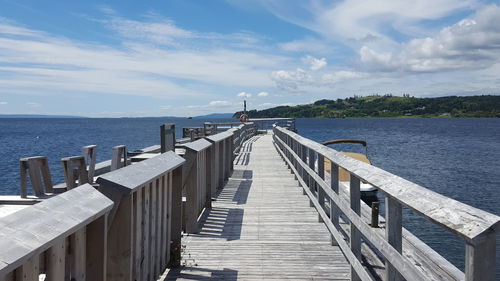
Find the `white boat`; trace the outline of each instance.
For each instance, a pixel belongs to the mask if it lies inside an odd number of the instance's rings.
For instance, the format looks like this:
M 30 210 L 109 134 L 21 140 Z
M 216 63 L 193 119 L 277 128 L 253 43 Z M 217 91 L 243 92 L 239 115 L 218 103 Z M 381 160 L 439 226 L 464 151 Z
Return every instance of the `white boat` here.
M 367 145 L 366 141 L 362 140 L 352 139 L 336 139 L 323 142 L 323 145 L 328 146 L 333 144 L 350 143 L 362 144 L 365 148 L 365 154 L 352 152 L 347 152 L 339 151 L 343 154 L 350 157 L 363 162 L 367 163 L 371 165 L 371 163 L 367 156 Z M 361 182 L 360 185 L 361 196 L 365 198 L 377 197 L 377 188 L 372 185 L 367 183 Z M 346 186 L 350 186 L 350 175 L 345 169 L 339 168 L 339 182 Z M 327 159 L 325 159 L 325 168 L 326 172 L 331 173 L 330 161 Z

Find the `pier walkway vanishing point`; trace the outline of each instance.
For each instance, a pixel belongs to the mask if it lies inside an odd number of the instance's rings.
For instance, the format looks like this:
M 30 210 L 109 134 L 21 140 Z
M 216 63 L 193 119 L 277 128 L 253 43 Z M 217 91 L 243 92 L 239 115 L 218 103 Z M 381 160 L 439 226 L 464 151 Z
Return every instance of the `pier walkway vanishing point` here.
M 409 280 L 495 281 L 496 263 L 496 237 L 500 223 L 500 217 L 451 199 L 375 167 L 346 156 L 296 133 L 293 119 L 286 119 L 269 129 L 264 127 L 268 119 L 260 123 L 231 124 L 222 131 L 223 125 L 206 124 L 205 128 L 190 128 L 181 141 L 175 139 L 175 124 L 165 124 L 160 127 L 161 144 L 128 154 L 124 145 L 113 147 L 112 160 L 95 163 L 97 146 L 83 146 L 82 155 L 62 158 L 66 182 L 53 186 L 46 156 L 28 157 L 20 160 L 21 196 L 0 196 L 0 281 L 37 280 L 55 281 L 64 280 L 84 281 L 225 280 L 379 280 L 396 281 Z M 464 271 L 460 270 L 403 227 L 403 207 L 447 231 L 465 243 Z M 360 182 L 366 182 L 376 187 L 385 200 L 385 217 L 380 216 L 360 199 Z M 349 182 L 339 182 L 340 168 L 349 174 Z M 373 217 L 381 223 L 372 226 Z M 34 194 L 27 194 L 30 184 Z M 325 169 L 325 162 L 329 162 L 330 170 Z
M 331 246 L 331 236 L 324 224 L 318 222 L 318 215 L 315 209 L 309 205 L 309 201 L 274 147 L 271 134 L 253 137 L 243 148 L 235 162 L 234 171 L 225 186 L 216 196 L 211 209 L 202 214 L 200 222 L 200 233 L 191 234 L 183 239 L 184 249 L 182 268 L 171 270 L 165 280 L 259 280 L 282 279 L 309 280 L 349 280 L 349 265 L 338 246 Z

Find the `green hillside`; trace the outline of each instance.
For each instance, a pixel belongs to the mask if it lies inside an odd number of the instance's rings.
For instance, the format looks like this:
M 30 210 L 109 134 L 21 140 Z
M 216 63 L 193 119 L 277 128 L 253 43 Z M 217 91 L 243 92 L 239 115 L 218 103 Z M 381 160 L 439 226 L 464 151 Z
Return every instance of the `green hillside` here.
M 475 96 L 455 96 L 432 98 L 420 98 L 405 96 L 398 96 L 386 95 L 382 96 L 353 97 L 344 99 L 330 100 L 322 99 L 311 104 L 292 106 L 280 106 L 263 110 L 252 110 L 248 112 L 250 118 L 288 117 L 305 118 L 333 118 L 356 117 L 500 117 L 500 96 L 491 95 Z M 232 116 L 236 118 L 240 116 L 242 112 L 237 112 Z

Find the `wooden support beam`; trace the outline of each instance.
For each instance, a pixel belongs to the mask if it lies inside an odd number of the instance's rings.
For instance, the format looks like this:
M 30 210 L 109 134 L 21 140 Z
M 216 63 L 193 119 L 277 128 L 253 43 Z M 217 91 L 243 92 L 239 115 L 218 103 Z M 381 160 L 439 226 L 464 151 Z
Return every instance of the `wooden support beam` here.
M 386 213 L 386 239 L 391 246 L 400 253 L 402 253 L 402 205 L 392 197 L 386 195 L 385 201 Z M 402 281 L 403 278 L 396 269 L 390 262 L 386 261 L 386 270 L 385 281 Z
M 94 180 L 97 152 L 97 145 L 89 145 L 87 146 L 83 146 L 82 149 L 82 156 L 84 156 L 86 164 L 87 164 L 88 178 L 89 183 L 93 184 Z
M 45 256 L 45 263 L 46 281 L 55 281 L 64 280 L 65 276 L 66 249 L 66 240 L 64 239 L 47 250 L 47 254 Z M 80 279 L 74 279 L 79 281 Z
M 112 148 L 111 170 L 112 171 L 126 166 L 127 164 L 127 150 L 125 145 L 120 145 Z
M 86 237 L 87 241 L 86 246 L 86 280 L 99 281 L 106 281 L 107 263 L 107 240 L 108 242 L 107 227 L 108 223 L 107 220 L 108 216 L 107 214 L 98 218 L 87 226 L 86 231 Z
M 494 281 L 496 268 L 495 266 L 496 254 L 496 234 L 492 231 L 485 234 L 482 241 L 474 245 L 469 243 L 466 244 L 465 267 L 465 281 L 475 281 L 479 280 L 484 281 Z
M 324 159 L 323 155 L 322 155 L 318 153 L 317 162 L 317 168 L 319 177 L 323 180 L 325 179 L 325 176 Z M 324 211 L 325 207 L 325 197 L 324 192 L 322 188 L 318 188 L 318 200 L 320 205 L 323 209 Z M 321 216 L 318 215 L 318 218 L 319 222 L 322 222 Z
M 355 175 L 351 174 L 350 177 L 350 207 L 359 217 L 361 208 L 360 201 L 361 200 L 360 193 L 360 180 Z M 360 232 L 353 223 L 350 223 L 350 244 L 351 250 L 354 255 L 357 259 L 361 261 L 361 234 Z M 351 281 L 357 281 L 361 280 L 354 267 L 351 267 Z

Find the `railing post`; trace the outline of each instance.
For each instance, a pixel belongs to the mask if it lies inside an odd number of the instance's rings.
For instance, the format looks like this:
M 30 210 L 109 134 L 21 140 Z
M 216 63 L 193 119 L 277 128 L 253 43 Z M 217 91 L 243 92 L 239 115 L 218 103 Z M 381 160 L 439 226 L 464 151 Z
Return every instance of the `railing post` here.
M 315 162 L 314 155 L 315 151 L 310 148 L 308 148 L 308 162 L 309 168 L 311 168 L 314 172 L 315 168 Z M 310 176 L 308 174 L 308 187 L 314 196 L 316 196 L 315 189 L 315 183 L 314 179 Z M 311 198 L 310 203 L 310 207 L 313 207 L 314 205 Z
M 168 151 L 174 151 L 175 149 L 175 144 L 176 140 L 175 135 L 175 124 L 171 123 L 165 123 L 167 124 L 162 124 L 160 127 L 160 137 L 161 153 L 164 153 Z
M 297 154 L 298 148 L 298 141 L 292 138 L 292 151 L 296 154 Z M 297 159 L 291 155 L 292 159 L 292 163 L 296 170 L 297 168 L 298 170 L 298 159 Z M 294 174 L 294 179 L 296 180 L 298 179 L 297 175 Z
M 339 197 L 339 167 L 334 162 L 330 160 L 331 174 L 331 183 L 330 181 L 331 188 L 334 192 L 338 199 Z M 340 212 L 338 207 L 334 202 L 333 200 L 330 200 L 330 219 L 335 227 L 339 230 L 339 220 Z M 333 236 L 332 237 L 332 245 L 337 245 L 337 243 Z
M 125 167 L 127 164 L 127 150 L 125 145 L 120 145 L 112 148 L 111 170 L 112 171 L 113 171 L 122 167 Z M 123 157 L 123 163 L 121 162 Z
M 495 277 L 496 243 L 496 233 L 492 231 L 484 236 L 477 244 L 473 244 L 466 242 L 465 271 L 465 281 L 474 281 L 478 280 L 485 281 L 494 281 Z
M 400 253 L 402 253 L 402 205 L 396 200 L 388 195 L 387 194 L 385 199 L 386 213 L 386 239 L 390 245 Z M 386 260 L 386 272 L 385 281 L 401 281 L 404 279 L 397 270 Z
M 219 159 L 218 164 L 218 189 L 220 189 L 223 187 L 224 179 L 224 166 L 225 162 L 224 155 L 224 150 L 223 141 L 220 141 L 215 144 L 218 146 Z
M 324 156 L 319 153 L 318 154 L 318 161 L 317 159 L 318 167 L 318 174 L 320 178 L 324 180 L 325 177 L 324 172 Z M 325 197 L 323 189 L 320 185 L 317 185 L 318 191 L 318 199 L 319 203 L 323 210 L 325 209 Z M 320 215 L 318 215 L 318 218 L 319 222 L 323 222 L 323 221 Z
M 103 281 L 107 280 L 106 276 L 107 272 L 107 237 L 108 214 L 105 214 L 88 225 L 86 231 L 86 279 L 82 280 L 88 280 Z
M 301 160 L 305 166 L 306 164 L 307 166 L 307 148 L 305 145 L 301 145 L 301 152 L 300 157 L 301 155 Z M 307 186 L 303 188 L 309 187 L 309 177 L 305 169 L 303 167 L 302 170 L 302 178 L 305 183 Z M 307 194 L 305 190 L 304 188 L 303 190 L 303 195 L 305 195 Z
M 212 206 L 212 179 L 213 159 L 213 155 L 212 151 L 213 145 L 212 143 L 207 149 L 205 152 L 205 164 L 206 170 L 205 174 L 206 190 L 206 198 L 205 207 L 207 208 L 211 208 Z
M 219 142 L 221 154 L 221 180 L 220 187 L 222 187 L 224 183 L 226 178 L 227 168 L 227 149 L 226 140 L 224 139 Z
M 91 185 L 94 181 L 95 167 L 96 163 L 97 145 L 90 145 L 86 146 L 82 146 L 82 156 L 84 156 L 85 160 L 85 161 L 88 165 L 88 181 Z
M 356 214 L 360 215 L 360 180 L 355 175 L 351 174 L 350 177 L 350 204 L 351 208 Z M 359 230 L 353 225 L 355 224 L 350 223 L 350 241 L 351 251 L 358 260 L 361 261 L 361 234 Z M 351 281 L 360 281 L 360 278 L 352 266 L 351 267 Z
M 172 172 L 172 176 L 171 213 L 171 239 L 170 244 L 170 267 L 176 267 L 180 265 L 181 255 L 181 245 L 182 223 L 182 169 L 182 165 Z
M 234 148 L 235 150 L 234 141 L 234 137 L 235 139 L 234 132 L 232 136 L 228 138 L 228 178 L 231 174 L 231 173 L 234 169 Z
M 315 168 L 315 153 L 313 149 L 309 148 L 308 149 L 308 160 L 309 168 L 311 168 L 314 172 Z M 316 192 L 315 183 L 314 179 L 311 177 L 309 177 L 309 188 L 313 194 L 315 196 L 316 196 Z
M 189 149 L 186 149 L 185 159 L 187 164 L 186 166 L 190 171 L 186 171 L 188 175 L 185 185 L 186 202 L 185 203 L 185 228 L 187 233 L 198 233 L 198 225 L 197 221 L 198 215 L 198 201 L 200 200 L 199 195 L 198 188 L 198 179 L 199 175 L 198 164 L 198 153 Z

